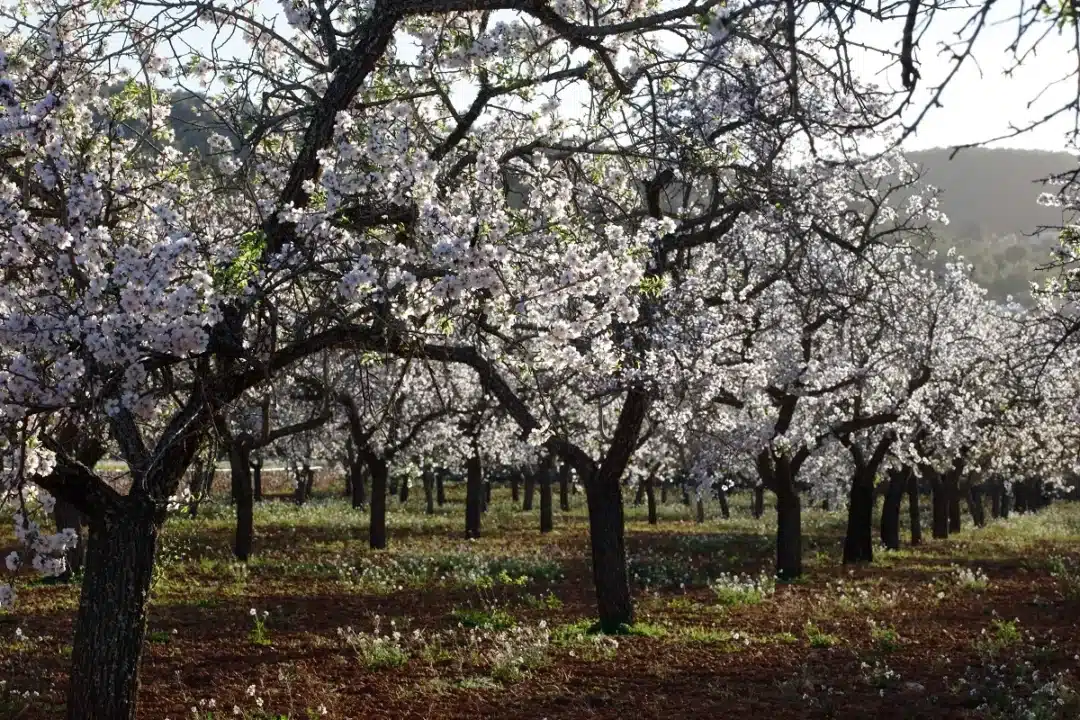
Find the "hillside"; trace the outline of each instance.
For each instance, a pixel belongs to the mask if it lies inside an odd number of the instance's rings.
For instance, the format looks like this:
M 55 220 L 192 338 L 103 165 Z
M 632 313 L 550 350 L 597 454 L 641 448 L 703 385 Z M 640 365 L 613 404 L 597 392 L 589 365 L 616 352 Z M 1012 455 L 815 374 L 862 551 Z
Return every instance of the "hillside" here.
M 942 233 L 944 246 L 953 245 L 974 264 L 976 277 L 998 298 L 1013 294 L 1020 298 L 1027 296 L 1029 282 L 1040 280 L 1041 274 L 1035 269 L 1048 260 L 1048 250 L 1055 242 L 1055 233 L 1051 230 L 1038 233 L 1039 228 L 1059 226 L 1062 220 L 1060 211 L 1038 205 L 1035 198 L 1045 189 L 1039 181 L 1047 176 L 1076 168 L 1077 160 L 1070 154 L 1028 150 L 979 148 L 963 151 L 950 161 L 950 149 L 935 149 L 908 153 L 908 157 L 923 170 L 925 180 L 942 190 L 941 204 L 950 219 L 950 226 Z

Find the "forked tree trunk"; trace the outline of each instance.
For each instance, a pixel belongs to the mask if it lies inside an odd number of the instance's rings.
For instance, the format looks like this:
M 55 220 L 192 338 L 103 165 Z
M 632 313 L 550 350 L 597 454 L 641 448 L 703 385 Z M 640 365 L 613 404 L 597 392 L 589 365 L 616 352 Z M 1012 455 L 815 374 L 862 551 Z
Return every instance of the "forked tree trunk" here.
M 136 701 L 139 684 L 139 668 L 147 621 L 146 613 L 153 574 L 159 527 L 152 504 L 143 498 L 127 496 L 103 517 L 91 518 L 85 572 L 75 624 L 66 715 L 67 720 L 133 720 L 136 716 Z
M 891 550 L 900 550 L 900 510 L 907 483 L 907 478 L 904 471 L 893 470 L 889 472 L 889 478 L 880 521 L 880 535 L 883 546 Z
M 236 521 L 234 539 L 234 556 L 243 563 L 249 559 L 253 547 L 254 533 L 253 508 L 253 492 L 250 473 L 250 452 L 239 442 L 232 442 L 229 447 L 229 459 L 231 475 L 232 494 L 235 502 Z
M 802 576 L 801 527 L 801 507 L 800 498 L 792 477 L 777 477 L 776 482 L 777 539 L 776 572 L 778 578 L 782 580 L 793 580 Z
M 367 463 L 371 477 L 370 525 L 369 530 L 369 544 L 372 549 L 385 549 L 387 545 L 386 519 L 388 470 L 387 463 L 380 457 L 370 454 L 367 459 Z
M 852 480 L 849 496 L 848 519 L 843 552 L 843 563 L 848 564 L 866 562 L 872 562 L 873 556 L 873 512 L 875 503 L 874 488 L 874 476 L 870 470 L 857 470 Z
M 568 463 L 564 462 L 560 465 L 559 474 L 559 487 L 560 507 L 561 511 L 566 512 L 570 511 L 570 501 L 569 497 L 571 473 L 572 469 Z
M 553 461 L 547 461 L 540 471 L 540 533 L 546 533 L 551 532 L 553 528 L 553 490 L 552 488 L 554 471 Z
M 483 497 L 482 467 L 478 453 L 474 452 L 467 461 L 465 538 L 479 538 L 481 530 L 481 521 Z
M 921 544 L 921 517 L 919 497 L 919 487 L 918 478 L 914 472 L 908 471 L 907 489 L 909 508 L 909 530 L 911 538 L 911 545 L 916 546 Z

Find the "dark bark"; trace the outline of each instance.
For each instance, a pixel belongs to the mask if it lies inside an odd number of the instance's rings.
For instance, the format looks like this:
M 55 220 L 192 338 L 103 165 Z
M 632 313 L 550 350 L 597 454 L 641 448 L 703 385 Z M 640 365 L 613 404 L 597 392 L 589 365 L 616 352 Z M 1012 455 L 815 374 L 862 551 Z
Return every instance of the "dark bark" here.
M 888 486 L 885 495 L 880 522 L 880 535 L 883 546 L 891 550 L 900 550 L 900 514 L 901 506 L 908 479 L 906 475 L 906 471 L 892 470 L 889 474 Z
M 303 466 L 303 477 L 305 484 L 305 500 L 311 497 L 313 492 L 314 486 L 315 473 L 308 463 L 306 461 Z
M 660 483 L 660 500 L 661 504 L 666 505 L 668 504 L 668 493 L 669 483 L 666 479 Z
M 465 538 L 480 538 L 483 495 L 482 467 L 479 453 L 474 450 L 467 463 L 466 500 L 466 513 Z
M 398 497 L 401 504 L 407 503 L 410 491 L 409 483 L 409 479 L 403 476 L 400 480 Z
M 425 497 L 426 510 L 426 514 L 431 515 L 435 514 L 434 487 L 434 476 L 430 469 L 424 468 L 422 476 L 424 493 Z
M 549 533 L 553 528 L 553 490 L 552 488 L 555 472 L 553 461 L 548 460 L 541 469 L 539 478 L 540 482 L 540 533 Z
M 949 509 L 948 492 L 945 481 L 936 471 L 930 471 L 930 479 L 932 495 L 932 536 L 936 539 L 946 539 L 949 534 Z
M 716 488 L 717 498 L 720 505 L 722 519 L 730 519 L 730 509 L 726 492 L 719 484 Z
M 516 506 L 520 500 L 520 472 L 515 469 L 510 472 L 511 487 L 512 503 Z
M 1012 501 L 1009 492 L 1002 485 L 1001 496 L 1001 519 L 1008 519 L 1009 517 Z
M 367 453 L 366 459 L 371 479 L 370 519 L 369 528 L 369 546 L 373 549 L 385 549 L 387 545 L 387 531 L 386 524 L 388 469 L 386 461 L 373 453 Z
M 250 470 L 250 451 L 242 441 L 235 441 L 229 444 L 229 457 L 232 492 L 235 504 L 236 522 L 234 536 L 234 557 L 245 563 L 249 558 L 253 548 L 254 534 L 253 507 L 253 491 Z
M 261 502 L 263 498 L 262 473 L 263 464 L 261 458 L 256 458 L 252 464 L 253 498 L 254 502 Z
M 704 501 L 702 497 L 698 497 L 696 503 L 696 522 L 700 524 L 705 522 L 705 510 Z
M 648 508 L 648 523 L 654 526 L 658 524 L 658 514 L 655 487 L 656 483 L 654 474 L 651 474 L 643 481 L 645 484 Z
M 76 535 L 75 545 L 64 553 L 66 569 L 57 579 L 64 581 L 70 580 L 72 576 L 81 572 L 85 563 L 87 534 L 85 531 L 86 517 L 77 507 L 60 499 L 56 499 L 53 515 L 57 530 L 59 532 L 69 528 L 75 531 Z
M 752 504 L 752 516 L 755 518 L 761 518 L 764 513 L 764 494 L 765 488 L 760 485 L 754 488 Z
M 950 534 L 961 531 L 961 513 L 959 479 L 959 472 L 953 471 L 946 476 L 946 484 L 948 503 L 948 529 Z
M 446 504 L 445 481 L 444 473 L 440 471 L 436 476 L 436 501 L 439 507 L 441 507 Z
M 635 491 L 635 495 L 633 503 L 635 507 L 640 506 L 644 499 L 645 491 L 645 482 L 644 477 L 638 484 Z
M 985 510 L 983 504 L 983 486 L 980 484 L 973 483 L 968 486 L 968 491 L 966 495 L 969 512 L 976 527 L 984 527 L 986 523 Z
M 852 480 L 849 496 L 848 511 L 848 519 L 843 552 L 843 564 L 873 562 L 873 543 L 872 539 L 873 513 L 875 503 L 874 486 L 874 475 L 868 470 L 864 469 L 856 472 Z
M 492 500 L 492 482 L 489 478 L 484 480 L 483 487 L 482 503 L 481 508 L 482 512 L 486 513 Z
M 572 469 L 569 463 L 563 462 L 560 467 L 559 474 L 559 486 L 560 510 L 567 513 L 570 509 L 570 502 L 569 498 L 571 474 Z
M 601 629 L 607 632 L 616 631 L 622 625 L 632 625 L 634 620 L 632 602 L 629 590 L 623 530 L 624 524 L 622 500 L 618 478 L 599 471 L 586 484 L 594 581 L 597 593 L 598 611 Z
M 531 469 L 526 471 L 524 482 L 524 490 L 523 511 L 529 512 L 533 511 L 536 480 L 536 473 Z
M 139 497 L 128 497 L 118 501 L 118 506 L 99 518 L 91 518 L 84 579 L 75 624 L 66 714 L 67 720 L 133 720 L 136 716 L 136 700 L 139 684 L 139 664 L 146 628 L 146 612 L 157 545 L 159 524 L 152 504 Z
M 1002 485 L 997 482 L 993 482 L 990 486 L 991 510 L 991 517 L 995 519 L 1001 517 L 1002 507 L 1001 509 L 1002 491 Z
M 351 478 L 351 504 L 354 509 L 361 509 L 367 504 L 366 489 L 366 482 L 364 474 L 364 461 L 358 456 L 349 471 Z
M 801 508 L 800 499 L 792 478 L 778 478 L 776 485 L 777 537 L 776 574 L 780 580 L 793 580 L 802 576 L 801 529 Z
M 921 544 L 921 514 L 920 510 L 918 478 L 914 472 L 908 471 L 907 487 L 909 510 L 909 528 L 911 539 L 911 545 L 914 546 Z
M 1012 488 L 1014 500 L 1013 509 L 1018 513 L 1022 514 L 1027 512 L 1029 508 L 1028 497 L 1028 492 L 1025 483 L 1021 481 L 1013 482 Z

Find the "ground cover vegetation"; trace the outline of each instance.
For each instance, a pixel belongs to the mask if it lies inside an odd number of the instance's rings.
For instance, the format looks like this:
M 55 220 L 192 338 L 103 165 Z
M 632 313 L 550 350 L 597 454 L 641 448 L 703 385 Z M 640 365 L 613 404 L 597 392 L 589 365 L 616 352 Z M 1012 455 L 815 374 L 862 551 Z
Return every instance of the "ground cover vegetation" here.
M 965 260 L 935 240 L 948 218 L 899 147 L 947 85 L 972 54 L 993 5 L 687 2 L 486 0 L 220 2 L 38 0 L 0 9 L 0 499 L 11 529 L 0 593 L 5 628 L 5 710 L 78 720 L 136 718 L 142 683 L 149 713 L 263 717 L 379 713 L 535 712 L 621 714 L 650 700 L 659 714 L 690 684 L 768 712 L 836 713 L 872 700 L 880 708 L 942 707 L 1007 717 L 1066 717 L 1075 705 L 1067 618 L 1077 582 L 1070 492 L 1077 470 L 1079 232 L 1069 223 L 1078 201 L 1070 175 L 1037 199 L 1063 213 L 1052 281 L 1021 300 L 990 300 Z M 918 40 L 947 10 L 970 12 L 940 78 L 923 80 Z M 1012 52 L 1019 64 L 1047 33 L 1076 27 L 1071 7 L 1021 6 Z M 872 83 L 852 69 L 851 51 L 885 62 L 899 89 Z M 868 24 L 896 29 L 897 44 L 874 48 L 855 38 Z M 670 531 L 661 519 L 688 511 L 694 532 Z M 755 701 L 739 685 L 767 675 L 770 690 Z M 551 676 L 568 691 L 561 701 L 540 692 Z

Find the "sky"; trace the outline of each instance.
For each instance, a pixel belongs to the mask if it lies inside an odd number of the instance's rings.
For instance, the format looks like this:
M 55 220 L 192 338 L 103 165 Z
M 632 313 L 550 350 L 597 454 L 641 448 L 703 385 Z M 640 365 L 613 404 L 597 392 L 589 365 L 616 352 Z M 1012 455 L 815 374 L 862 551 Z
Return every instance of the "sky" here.
M 1056 151 L 1071 150 L 1066 135 L 1073 126 L 1074 113 L 1070 112 L 1063 117 L 1015 138 L 994 142 L 985 142 L 1009 131 L 1009 123 L 1023 123 L 1041 115 L 1080 94 L 1076 78 L 1047 89 L 1056 79 L 1075 71 L 1080 60 L 1066 39 L 1055 33 L 1039 42 L 1038 52 L 1011 76 L 1003 74 L 1012 59 L 1006 49 L 1015 37 L 1015 21 L 1009 17 L 1022 0 L 1000 0 L 980 38 L 974 55 L 951 81 L 941 99 L 941 107 L 933 108 L 920 123 L 917 132 L 906 140 L 905 147 L 912 150 L 980 142 L 992 147 L 1010 147 Z M 922 78 L 910 110 L 903 118 L 909 122 L 930 101 L 930 89 L 950 70 L 949 56 L 940 51 L 940 44 L 953 38 L 972 11 L 962 10 L 936 15 L 930 28 L 921 38 L 917 55 Z M 898 48 L 902 32 L 901 22 L 861 24 L 856 26 L 856 38 L 873 47 Z M 885 68 L 881 60 L 864 53 L 853 57 L 857 72 L 865 79 L 893 88 L 900 86 L 900 69 L 896 66 Z M 266 16 L 277 16 L 281 7 L 272 0 L 263 0 L 260 4 Z M 453 93 L 455 101 L 462 105 L 469 103 L 475 88 Z M 285 26 L 284 17 L 277 17 L 275 24 L 280 28 Z
M 985 140 L 1007 133 L 1010 123 L 1021 124 L 1043 116 L 1077 96 L 1078 88 L 1075 74 L 1079 60 L 1075 48 L 1070 48 L 1067 35 L 1062 37 L 1056 31 L 1039 41 L 1036 53 L 1011 75 L 1004 74 L 1013 62 L 1007 48 L 1016 38 L 1016 22 L 1008 17 L 1019 4 L 1019 0 L 1008 0 L 995 6 L 1003 10 L 991 14 L 992 23 L 981 32 L 973 57 L 977 63 L 969 59 L 942 94 L 940 107 L 932 108 L 905 146 L 912 150 L 949 146 Z M 971 12 L 967 11 L 950 16 L 939 14 L 919 44 L 920 89 L 915 94 L 915 109 L 924 108 L 931 97 L 929 89 L 943 78 L 951 66 L 950 55 L 940 51 L 942 41 L 955 41 L 955 35 Z M 1055 151 L 1070 151 L 1066 135 L 1073 127 L 1075 113 L 1069 112 L 1054 121 L 1015 138 L 987 144 L 992 147 L 1009 147 Z M 866 35 L 868 42 L 878 46 L 898 46 L 901 34 L 899 23 L 886 27 L 875 25 Z M 896 66 L 880 75 L 880 63 L 866 61 L 861 69 L 865 76 L 894 89 L 900 85 L 900 70 Z M 911 122 L 913 114 L 909 112 L 904 118 Z M 1054 82 L 1068 75 L 1066 82 Z

